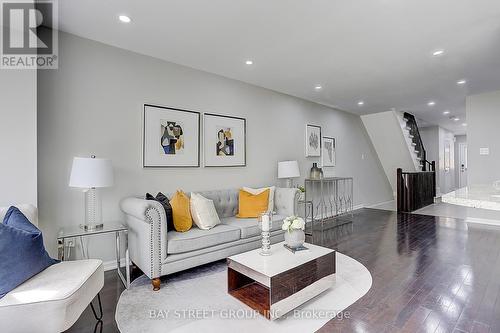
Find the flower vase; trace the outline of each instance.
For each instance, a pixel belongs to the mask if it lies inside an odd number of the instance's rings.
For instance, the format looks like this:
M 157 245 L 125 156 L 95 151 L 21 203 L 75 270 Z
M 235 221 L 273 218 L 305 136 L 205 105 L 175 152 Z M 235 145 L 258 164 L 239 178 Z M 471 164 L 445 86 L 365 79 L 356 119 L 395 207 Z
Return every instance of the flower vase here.
M 305 233 L 303 230 L 297 229 L 292 229 L 294 230 L 286 231 L 285 234 L 285 241 L 288 246 L 292 248 L 296 248 L 301 246 L 304 244 L 305 240 Z

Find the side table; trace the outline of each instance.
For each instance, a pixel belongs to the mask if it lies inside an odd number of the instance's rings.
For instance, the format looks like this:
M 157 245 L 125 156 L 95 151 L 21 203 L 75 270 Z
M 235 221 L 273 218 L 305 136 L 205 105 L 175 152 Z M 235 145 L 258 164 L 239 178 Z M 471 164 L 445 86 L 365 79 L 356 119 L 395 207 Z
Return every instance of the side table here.
M 95 230 L 85 230 L 78 226 L 74 226 L 64 227 L 60 229 L 57 239 L 58 245 L 58 259 L 62 261 L 66 260 L 66 241 L 69 239 L 79 239 L 83 258 L 88 260 L 88 253 L 83 241 L 84 237 L 88 237 L 102 234 L 115 233 L 116 241 L 116 254 L 117 274 L 127 290 L 130 284 L 130 264 L 128 246 L 128 231 L 127 227 L 117 222 L 105 222 L 103 228 Z M 120 255 L 121 244 L 120 239 L 120 233 L 124 233 L 125 243 L 125 277 L 122 271 L 120 263 L 121 260 Z
M 305 223 L 306 221 L 305 234 L 308 236 L 313 236 L 315 218 L 314 215 L 314 208 L 313 201 L 311 200 L 299 200 L 297 204 L 305 206 L 304 207 L 304 216 L 303 216 Z M 311 229 L 309 233 L 307 230 L 307 225 L 310 221 L 310 225 Z

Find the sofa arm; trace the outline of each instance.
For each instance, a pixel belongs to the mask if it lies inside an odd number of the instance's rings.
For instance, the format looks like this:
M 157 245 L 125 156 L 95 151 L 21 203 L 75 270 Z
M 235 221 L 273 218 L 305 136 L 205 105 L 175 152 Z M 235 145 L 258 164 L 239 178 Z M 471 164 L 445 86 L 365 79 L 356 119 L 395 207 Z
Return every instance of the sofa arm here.
M 128 228 L 128 238 L 130 259 L 151 279 L 161 277 L 161 265 L 167 254 L 167 224 L 165 212 L 162 206 L 159 202 L 135 197 L 129 197 L 122 200 L 120 203 L 121 210 L 125 213 L 126 221 Z
M 290 216 L 296 214 L 296 206 L 299 198 L 300 192 L 297 188 L 281 188 L 277 187 L 275 191 L 275 196 L 274 201 L 275 205 L 276 213 L 280 215 Z

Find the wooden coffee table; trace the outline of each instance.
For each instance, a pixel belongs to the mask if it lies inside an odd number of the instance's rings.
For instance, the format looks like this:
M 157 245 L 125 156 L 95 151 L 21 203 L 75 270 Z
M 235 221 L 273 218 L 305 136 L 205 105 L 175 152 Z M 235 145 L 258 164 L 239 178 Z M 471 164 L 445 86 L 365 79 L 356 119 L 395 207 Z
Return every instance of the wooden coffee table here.
M 304 244 L 310 250 L 293 253 L 283 247 L 284 242 L 271 245 L 272 256 L 260 256 L 259 249 L 232 256 L 227 259 L 228 267 L 228 293 L 257 311 L 267 318 L 272 320 L 280 317 L 302 304 L 318 295 L 332 286 L 335 280 L 335 250 L 310 244 Z

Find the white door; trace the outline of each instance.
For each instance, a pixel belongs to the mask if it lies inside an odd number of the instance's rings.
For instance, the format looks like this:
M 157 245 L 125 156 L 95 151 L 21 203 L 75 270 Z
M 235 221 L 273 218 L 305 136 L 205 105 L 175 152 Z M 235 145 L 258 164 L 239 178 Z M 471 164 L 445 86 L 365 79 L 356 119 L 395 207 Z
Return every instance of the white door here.
M 467 185 L 467 144 L 465 143 L 459 143 L 459 188 L 466 187 Z

